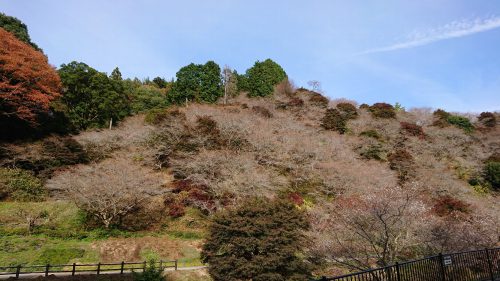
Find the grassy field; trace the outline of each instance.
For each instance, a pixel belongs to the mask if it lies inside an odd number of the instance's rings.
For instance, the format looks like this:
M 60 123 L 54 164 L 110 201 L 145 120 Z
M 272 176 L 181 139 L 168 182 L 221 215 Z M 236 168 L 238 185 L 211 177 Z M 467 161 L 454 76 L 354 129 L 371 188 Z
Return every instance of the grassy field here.
M 62 201 L 37 202 L 0 202 L 0 264 L 5 266 L 23 264 L 21 265 L 50 264 L 86 263 L 132 261 L 142 261 L 151 259 L 178 260 L 179 267 L 201 265 L 199 256 L 201 241 L 204 235 L 204 230 L 203 220 L 195 210 L 189 210 L 186 216 L 179 219 L 166 218 L 158 229 L 146 231 L 132 232 L 116 230 L 86 229 L 83 216 L 74 204 Z M 46 216 L 39 221 L 37 226 L 29 233 L 26 217 L 22 215 L 22 210 L 26 213 L 32 213 L 47 212 Z

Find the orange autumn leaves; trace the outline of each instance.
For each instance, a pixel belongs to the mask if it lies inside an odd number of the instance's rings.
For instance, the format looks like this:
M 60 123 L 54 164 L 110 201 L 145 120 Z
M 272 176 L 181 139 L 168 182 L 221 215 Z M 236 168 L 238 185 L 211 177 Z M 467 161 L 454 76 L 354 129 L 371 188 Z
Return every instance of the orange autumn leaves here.
M 49 112 L 51 101 L 60 96 L 61 82 L 56 70 L 48 64 L 48 59 L 41 52 L 37 51 L 27 44 L 19 40 L 12 34 L 0 28 L 0 118 L 17 118 L 25 121 L 33 125 L 37 125 L 37 115 Z

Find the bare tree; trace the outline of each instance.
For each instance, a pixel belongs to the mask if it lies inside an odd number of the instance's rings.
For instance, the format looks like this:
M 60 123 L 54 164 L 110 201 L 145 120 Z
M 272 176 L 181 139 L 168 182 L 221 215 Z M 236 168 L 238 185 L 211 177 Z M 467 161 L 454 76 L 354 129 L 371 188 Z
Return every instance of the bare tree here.
M 426 211 L 424 204 L 404 192 L 399 188 L 388 188 L 382 191 L 374 192 L 366 195 L 340 199 L 335 204 L 328 207 L 325 214 L 316 212 L 316 217 L 313 221 L 315 238 L 317 242 L 315 250 L 317 254 L 337 264 L 352 270 L 364 270 L 376 266 L 386 266 L 393 263 L 405 254 L 408 248 L 421 244 L 425 239 L 421 237 L 419 229 L 424 223 Z
M 224 104 L 227 104 L 227 101 L 228 97 L 235 96 L 237 93 L 237 77 L 235 71 L 230 68 L 229 66 L 225 65 L 223 71 L 224 94 Z
M 47 222 L 49 218 L 49 213 L 45 210 L 40 210 L 37 208 L 31 208 L 25 207 L 18 210 L 17 215 L 21 218 L 26 222 L 26 229 L 28 233 L 28 236 L 32 234 L 34 229 L 39 226 Z
M 313 88 L 311 89 L 316 92 L 321 92 L 321 82 L 320 82 L 316 80 L 310 80 L 312 81 L 308 81 L 308 85 Z
M 88 166 L 80 166 L 70 171 L 58 175 L 47 185 L 52 189 L 62 189 L 65 194 L 74 201 L 79 208 L 85 211 L 93 217 L 107 229 L 112 225 L 119 222 L 121 218 L 140 206 L 146 200 L 152 196 L 157 195 L 162 193 L 160 177 L 144 167 L 136 165 L 124 159 L 108 159 L 99 163 Z

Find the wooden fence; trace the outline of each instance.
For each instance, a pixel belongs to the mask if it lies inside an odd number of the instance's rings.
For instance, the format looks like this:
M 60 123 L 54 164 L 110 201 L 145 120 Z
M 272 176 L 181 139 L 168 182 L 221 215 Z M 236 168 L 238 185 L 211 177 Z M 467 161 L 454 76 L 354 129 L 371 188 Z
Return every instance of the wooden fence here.
M 145 261 L 143 262 L 132 262 L 110 263 L 84 264 L 79 264 L 75 263 L 71 264 L 65 264 L 53 265 L 49 264 L 45 265 L 28 265 L 6 266 L 0 266 L 0 276 L 14 276 L 17 278 L 24 274 L 42 274 L 46 276 L 52 273 L 65 273 L 68 275 L 83 274 L 94 274 L 109 273 L 120 274 L 129 273 L 133 271 L 145 271 L 149 264 Z M 178 260 L 172 260 L 166 261 L 160 260 L 153 265 L 162 270 L 169 268 L 176 270 L 178 269 Z

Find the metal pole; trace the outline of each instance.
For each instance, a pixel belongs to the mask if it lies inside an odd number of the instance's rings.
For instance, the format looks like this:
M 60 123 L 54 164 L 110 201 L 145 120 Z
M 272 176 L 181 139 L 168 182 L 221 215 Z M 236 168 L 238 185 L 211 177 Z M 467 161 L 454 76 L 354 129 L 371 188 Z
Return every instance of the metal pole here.
M 21 269 L 21 265 L 18 265 L 16 269 L 16 277 L 14 278 L 18 279 L 20 274 Z
M 399 263 L 397 262 L 395 263 L 396 269 L 397 281 L 401 281 L 400 272 Z
M 442 277 L 441 279 L 442 281 L 446 281 L 445 269 L 443 257 L 442 253 L 439 253 L 439 258 L 441 273 L 441 277 Z
M 492 262 L 491 258 L 489 254 L 489 250 L 487 248 L 485 249 L 488 263 L 489 271 L 491 279 L 491 281 L 494 281 L 493 268 Z

